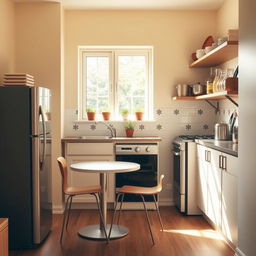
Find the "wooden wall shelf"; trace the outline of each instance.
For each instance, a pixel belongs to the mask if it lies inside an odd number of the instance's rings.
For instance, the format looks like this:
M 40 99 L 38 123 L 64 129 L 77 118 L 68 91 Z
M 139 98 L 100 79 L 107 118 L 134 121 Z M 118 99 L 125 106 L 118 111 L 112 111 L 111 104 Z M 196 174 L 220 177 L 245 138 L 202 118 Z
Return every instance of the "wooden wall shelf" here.
M 175 100 L 218 100 L 225 99 L 228 97 L 226 96 L 233 97 L 237 98 L 238 96 L 238 92 L 230 92 L 224 91 L 222 92 L 218 92 L 210 94 L 208 94 L 197 96 L 182 96 L 180 97 L 176 96 L 171 99 Z
M 238 56 L 238 41 L 227 41 L 205 55 L 201 58 L 197 60 L 190 64 L 191 69 L 192 68 L 203 67 L 210 67 L 217 66 Z

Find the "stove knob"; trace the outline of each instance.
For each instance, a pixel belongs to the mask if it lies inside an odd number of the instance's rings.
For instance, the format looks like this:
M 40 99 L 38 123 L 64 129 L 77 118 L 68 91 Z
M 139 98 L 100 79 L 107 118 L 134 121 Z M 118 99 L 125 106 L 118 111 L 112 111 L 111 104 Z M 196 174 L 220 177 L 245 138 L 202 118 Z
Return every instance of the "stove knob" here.
M 146 152 L 150 152 L 151 150 L 150 146 L 149 148 L 148 146 L 146 149 Z
M 135 152 L 140 152 L 140 147 L 136 147 L 135 150 Z

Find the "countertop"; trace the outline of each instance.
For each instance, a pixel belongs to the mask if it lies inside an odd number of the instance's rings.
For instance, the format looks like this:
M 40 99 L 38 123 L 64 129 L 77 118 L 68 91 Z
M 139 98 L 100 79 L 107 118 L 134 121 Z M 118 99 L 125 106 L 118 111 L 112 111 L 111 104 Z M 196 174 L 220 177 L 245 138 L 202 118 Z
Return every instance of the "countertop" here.
M 108 143 L 106 142 L 113 143 L 132 142 L 157 142 L 161 141 L 161 138 L 159 137 L 145 137 L 147 136 L 139 137 L 121 137 L 103 138 L 98 138 L 96 139 L 89 136 L 87 137 L 89 138 L 73 137 L 63 137 L 61 141 L 65 143 L 103 143 L 101 142 Z
M 196 142 L 197 143 L 204 146 L 218 150 L 224 153 L 225 153 L 238 157 L 238 144 L 231 141 L 219 141 L 212 139 L 207 139 L 205 140 L 201 139 L 197 139 Z

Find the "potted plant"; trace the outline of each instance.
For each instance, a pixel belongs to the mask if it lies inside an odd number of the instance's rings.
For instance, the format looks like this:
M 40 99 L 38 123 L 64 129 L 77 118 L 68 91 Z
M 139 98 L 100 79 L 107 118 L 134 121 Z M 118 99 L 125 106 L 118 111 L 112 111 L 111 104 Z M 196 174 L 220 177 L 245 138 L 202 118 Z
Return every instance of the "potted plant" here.
M 136 119 L 140 121 L 143 119 L 143 115 L 144 113 L 142 108 L 137 107 L 135 111 Z
M 88 108 L 86 109 L 87 115 L 88 120 L 95 120 L 95 110 L 92 108 Z
M 129 110 L 126 108 L 122 109 L 121 110 L 121 114 L 123 118 L 124 121 L 127 121 L 128 120 Z
M 125 126 L 126 136 L 129 137 L 133 137 L 134 129 L 134 124 L 130 121 L 129 121 L 125 124 L 124 128 Z
M 108 108 L 104 108 L 106 109 L 103 109 L 102 114 L 104 120 L 106 121 L 110 120 L 110 117 L 111 113 L 109 109 Z

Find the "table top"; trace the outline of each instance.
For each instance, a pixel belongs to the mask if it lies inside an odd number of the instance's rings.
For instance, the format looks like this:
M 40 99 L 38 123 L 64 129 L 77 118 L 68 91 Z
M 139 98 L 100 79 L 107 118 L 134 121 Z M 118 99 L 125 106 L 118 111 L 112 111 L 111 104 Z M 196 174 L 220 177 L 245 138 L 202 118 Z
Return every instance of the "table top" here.
M 77 163 L 70 165 L 71 169 L 75 171 L 88 172 L 95 173 L 93 172 L 102 173 L 111 173 L 130 172 L 135 171 L 140 169 L 140 165 L 136 163 L 131 162 L 115 161 L 90 161 L 86 162 L 83 162 Z

